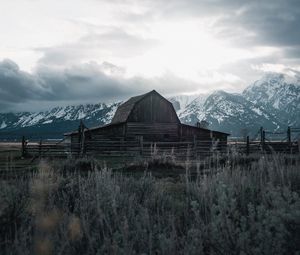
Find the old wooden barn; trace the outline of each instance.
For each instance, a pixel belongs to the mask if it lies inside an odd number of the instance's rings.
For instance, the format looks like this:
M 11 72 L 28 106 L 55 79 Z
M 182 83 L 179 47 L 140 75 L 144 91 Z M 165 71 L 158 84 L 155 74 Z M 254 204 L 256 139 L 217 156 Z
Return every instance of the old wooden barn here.
M 139 147 L 145 149 L 154 143 L 159 147 L 172 148 L 177 148 L 185 144 L 194 148 L 201 145 L 204 151 L 210 150 L 213 145 L 219 150 L 226 148 L 228 134 L 203 128 L 198 125 L 192 126 L 181 123 L 177 115 L 171 102 L 154 90 L 142 95 L 133 97 L 119 106 L 110 124 L 98 127 L 88 128 L 82 126 L 78 131 L 65 134 L 70 139 L 72 151 L 79 151 L 84 152 L 95 151 L 124 150 L 128 151 L 131 147 L 134 148 Z

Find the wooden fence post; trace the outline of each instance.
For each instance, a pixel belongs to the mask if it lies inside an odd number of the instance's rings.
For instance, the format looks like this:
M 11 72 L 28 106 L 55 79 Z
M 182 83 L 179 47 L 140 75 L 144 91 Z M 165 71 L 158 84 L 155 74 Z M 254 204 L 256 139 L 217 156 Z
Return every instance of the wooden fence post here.
M 247 136 L 246 141 L 246 154 L 249 155 L 250 151 L 250 145 L 249 136 Z
M 197 157 L 197 142 L 196 135 L 194 135 L 193 138 L 193 149 L 194 153 L 193 153 L 195 160 Z
M 75 147 L 77 151 L 76 153 L 78 157 L 80 156 L 81 142 L 81 121 L 78 127 L 78 146 Z
M 288 127 L 287 132 L 287 137 L 288 143 L 291 143 L 291 129 L 292 128 Z
M 262 145 L 264 151 L 265 149 L 265 130 L 263 130 L 263 142 Z
M 287 130 L 287 138 L 290 155 L 292 153 L 292 149 L 291 136 L 291 130 L 290 125 Z
M 21 155 L 23 159 L 26 155 L 26 143 L 25 136 L 22 136 L 22 144 Z
M 261 127 L 260 130 L 261 142 L 261 146 L 263 152 L 265 148 L 265 130 L 264 132 L 263 127 Z
M 40 139 L 39 144 L 39 158 L 41 158 L 42 154 L 42 139 Z
M 85 136 L 84 132 L 85 127 L 82 120 L 81 119 L 78 132 L 79 136 L 79 156 L 82 157 L 85 152 Z
M 85 153 L 85 139 L 84 128 L 82 132 L 81 143 L 80 156 L 82 157 Z
M 143 136 L 141 136 L 139 137 L 140 149 L 140 154 L 142 157 L 143 153 Z

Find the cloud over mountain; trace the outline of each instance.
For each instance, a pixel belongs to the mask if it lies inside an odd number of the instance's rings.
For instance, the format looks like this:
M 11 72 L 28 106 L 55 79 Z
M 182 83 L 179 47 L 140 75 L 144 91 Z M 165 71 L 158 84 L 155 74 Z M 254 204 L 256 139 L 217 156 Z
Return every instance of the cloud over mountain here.
M 96 100 L 107 101 L 110 99 L 114 99 L 117 94 L 120 97 L 125 97 L 132 93 L 138 89 L 132 81 L 127 81 L 106 75 L 97 64 L 93 63 L 84 65 L 71 67 L 67 69 L 53 69 L 43 66 L 37 69 L 37 71 L 33 74 L 21 71 L 16 63 L 10 60 L 5 60 L 0 63 L 0 99 L 2 106 L 2 111 L 14 109 L 20 110 L 20 106 L 28 108 L 31 102 L 37 102 L 44 103 L 53 101 L 57 104 L 62 101 L 71 102 L 86 102 L 90 101 L 95 102 Z
M 81 103 L 109 102 L 124 99 L 134 95 L 144 93 L 153 89 L 157 89 L 166 94 L 172 94 L 172 91 L 181 92 L 195 89 L 197 84 L 179 78 L 171 73 L 167 73 L 160 77 L 146 79 L 138 76 L 127 78 L 123 75 L 124 70 L 110 63 L 106 62 L 99 64 L 93 62 L 70 67 L 71 68 L 51 68 L 43 65 L 39 66 L 33 74 L 21 71 L 17 64 L 7 59 L 0 62 L 0 92 L 1 112 L 14 111 L 49 109 L 51 106 Z M 164 87 L 160 86 L 164 83 Z M 181 84 L 185 84 L 184 88 Z

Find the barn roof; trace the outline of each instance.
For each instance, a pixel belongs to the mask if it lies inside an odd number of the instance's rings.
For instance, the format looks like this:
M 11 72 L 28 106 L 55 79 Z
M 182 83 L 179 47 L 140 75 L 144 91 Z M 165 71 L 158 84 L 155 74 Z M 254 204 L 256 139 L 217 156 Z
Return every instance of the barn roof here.
M 125 123 L 123 122 L 119 123 L 111 123 L 103 125 L 93 127 L 89 128 L 85 127 L 84 130 L 84 132 L 91 131 L 95 130 L 108 128 L 116 126 L 123 124 Z M 77 134 L 79 133 L 78 130 L 76 131 L 64 133 L 64 136 L 68 136 Z
M 158 93 L 154 90 L 151 91 L 145 94 L 133 97 L 132 97 L 128 100 L 122 104 L 118 107 L 113 118 L 111 122 L 112 124 L 126 122 L 131 112 L 136 104 L 145 97 L 153 92 Z
M 201 130 L 208 132 L 211 132 L 219 134 L 223 134 L 229 136 L 230 136 L 230 134 L 225 132 L 218 131 L 204 128 L 199 127 L 186 124 L 182 123 L 180 125 L 185 127 L 194 129 Z

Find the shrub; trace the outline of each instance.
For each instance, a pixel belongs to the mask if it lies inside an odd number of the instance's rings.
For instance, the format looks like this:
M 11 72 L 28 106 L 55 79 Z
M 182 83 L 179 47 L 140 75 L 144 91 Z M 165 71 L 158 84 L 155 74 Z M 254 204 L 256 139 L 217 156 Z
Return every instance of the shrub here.
M 195 178 L 190 178 L 188 170 L 182 179 L 162 178 L 156 179 L 148 171 L 138 178 L 120 173 L 114 173 L 105 167 L 99 167 L 95 161 L 66 162 L 61 165 L 51 163 L 41 162 L 38 173 L 31 174 L 30 178 L 19 178 L 12 181 L 0 181 L 0 210 L 1 254 L 175 254 L 295 254 L 300 252 L 299 243 L 300 237 L 299 160 L 286 161 L 283 157 L 270 156 L 240 164 L 240 159 L 231 159 L 228 163 L 212 164 L 204 176 L 200 170 Z

